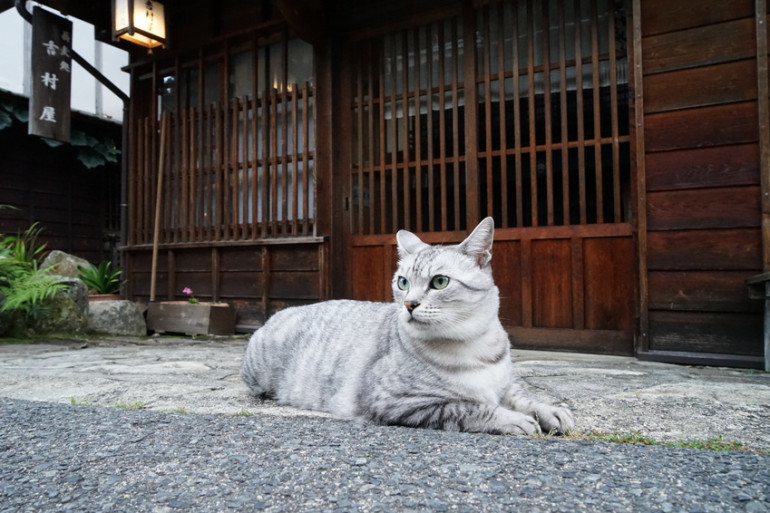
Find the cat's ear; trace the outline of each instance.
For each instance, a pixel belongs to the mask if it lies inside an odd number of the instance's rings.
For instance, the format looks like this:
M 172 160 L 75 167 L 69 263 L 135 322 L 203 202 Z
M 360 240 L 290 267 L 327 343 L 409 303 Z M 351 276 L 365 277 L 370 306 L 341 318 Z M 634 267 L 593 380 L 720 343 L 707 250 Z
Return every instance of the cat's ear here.
M 487 217 L 479 223 L 479 224 L 473 231 L 458 247 L 460 251 L 475 259 L 480 268 L 484 268 L 491 260 L 492 256 L 492 248 L 494 237 L 494 221 L 492 217 Z
M 413 233 L 405 230 L 399 230 L 396 236 L 398 247 L 398 253 L 400 258 L 404 258 L 406 256 L 417 252 L 430 246 L 423 242 Z

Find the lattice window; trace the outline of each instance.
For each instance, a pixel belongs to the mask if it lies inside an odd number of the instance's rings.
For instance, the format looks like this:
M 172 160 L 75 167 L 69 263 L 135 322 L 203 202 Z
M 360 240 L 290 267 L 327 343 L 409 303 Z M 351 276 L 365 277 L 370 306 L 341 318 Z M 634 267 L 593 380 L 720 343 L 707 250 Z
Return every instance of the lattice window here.
M 313 69 L 312 47 L 297 39 L 290 39 L 284 32 L 280 37 L 239 39 L 214 48 L 201 49 L 197 57 L 146 75 L 140 85 L 150 89 L 157 83 L 157 108 L 132 123 L 132 137 L 136 140 L 131 179 L 133 244 L 147 243 L 152 239 L 160 134 L 163 130 L 165 167 L 162 195 L 161 242 L 172 243 L 254 239 L 313 235 L 315 231 L 314 149 L 315 145 Z
M 352 108 L 353 128 L 351 191 L 351 225 L 353 234 L 385 234 L 402 227 L 420 231 L 465 230 L 468 212 L 494 216 L 499 227 L 526 227 L 629 222 L 630 167 L 625 13 L 622 4 L 611 0 L 533 0 L 494 3 L 476 9 L 473 20 L 457 17 L 357 43 L 353 58 L 354 79 Z M 474 28 L 473 52 L 470 56 L 462 25 L 470 23 Z M 468 77 L 466 62 L 472 57 L 476 71 Z
M 477 55 L 479 194 L 481 215 L 494 215 L 501 226 L 543 226 L 628 222 L 630 162 L 629 151 L 627 66 L 625 36 L 625 14 L 621 3 L 616 5 L 610 0 L 555 0 L 539 2 L 531 0 L 525 2 L 506 2 L 480 8 L 477 17 Z
M 462 25 L 459 17 L 361 43 L 355 61 L 356 75 L 353 110 L 354 133 L 352 183 L 352 221 L 354 233 L 389 233 L 401 227 L 421 231 L 464 229 L 465 222 L 465 189 L 464 105 Z

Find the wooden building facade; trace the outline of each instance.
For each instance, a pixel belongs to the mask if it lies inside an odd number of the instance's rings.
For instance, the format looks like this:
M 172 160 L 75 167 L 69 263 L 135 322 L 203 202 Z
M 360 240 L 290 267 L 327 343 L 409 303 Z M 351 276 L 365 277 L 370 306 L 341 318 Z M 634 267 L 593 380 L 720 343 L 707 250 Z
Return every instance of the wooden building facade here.
M 389 301 L 390 279 L 396 257 L 394 233 L 404 227 L 435 243 L 456 243 L 483 217 L 493 215 L 497 227 L 493 266 L 502 301 L 500 316 L 517 347 L 603 352 L 672 361 L 758 366 L 762 363 L 763 303 L 748 299 L 746 279 L 770 268 L 768 156 L 770 151 L 766 0 L 713 1 L 611 0 L 321 1 L 167 1 L 168 48 L 151 53 L 132 49 L 132 85 L 128 132 L 128 229 L 125 252 L 130 298 L 148 300 L 156 208 L 160 205 L 159 299 L 180 299 L 186 286 L 199 298 L 226 301 L 238 307 L 238 325 L 247 330 L 283 307 L 339 297 Z
M 56 249 L 77 255 L 97 264 L 103 260 L 118 261 L 120 240 L 120 162 L 108 162 L 91 148 L 96 144 L 108 149 L 119 144 L 121 139 L 121 124 L 74 112 L 72 119 L 72 145 L 64 145 L 44 142 L 41 138 L 27 135 L 27 115 L 28 98 L 0 91 L 0 117 L 5 116 L 5 123 L 0 123 L 0 228 L 0 234 L 7 236 L 21 234 L 35 222 L 42 229 L 37 240 L 49 250 Z M 93 167 L 88 169 L 83 160 Z

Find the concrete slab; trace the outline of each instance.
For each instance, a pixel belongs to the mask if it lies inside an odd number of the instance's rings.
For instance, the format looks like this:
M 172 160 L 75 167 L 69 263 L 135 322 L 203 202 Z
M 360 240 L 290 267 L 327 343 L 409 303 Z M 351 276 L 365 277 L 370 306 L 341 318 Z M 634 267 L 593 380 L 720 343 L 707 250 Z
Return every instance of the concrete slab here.
M 756 449 L 770 450 L 770 373 L 711 367 L 692 367 L 640 361 L 634 358 L 567 353 L 514 350 L 519 373 L 533 394 L 570 405 L 575 415 L 576 430 L 584 432 L 623 433 L 637 432 L 661 441 L 706 440 L 721 437 L 726 441 L 738 441 Z M 105 406 L 141 407 L 161 411 L 234 415 L 245 413 L 288 416 L 323 414 L 284 407 L 252 398 L 238 376 L 246 341 L 246 337 L 222 338 L 157 337 L 153 338 L 106 337 L 95 340 L 62 340 L 20 345 L 0 345 L 0 397 Z

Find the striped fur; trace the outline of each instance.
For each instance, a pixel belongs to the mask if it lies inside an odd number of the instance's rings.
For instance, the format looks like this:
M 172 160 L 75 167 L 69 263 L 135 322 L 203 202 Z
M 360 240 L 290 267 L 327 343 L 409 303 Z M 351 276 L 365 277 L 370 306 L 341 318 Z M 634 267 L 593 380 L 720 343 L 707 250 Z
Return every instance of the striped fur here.
M 499 298 L 490 267 L 494 221 L 487 217 L 461 245 L 444 247 L 426 245 L 413 234 L 402 230 L 397 235 L 400 261 L 392 283 L 394 302 L 329 301 L 308 306 L 289 308 L 276 314 L 250 338 L 240 375 L 255 395 L 274 397 L 279 403 L 306 409 L 325 411 L 341 418 L 362 419 L 382 424 L 477 432 L 527 434 L 543 431 L 565 432 L 573 427 L 571 411 L 530 399 L 515 381 L 507 336 L 498 319 Z

